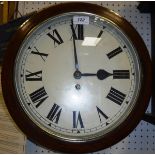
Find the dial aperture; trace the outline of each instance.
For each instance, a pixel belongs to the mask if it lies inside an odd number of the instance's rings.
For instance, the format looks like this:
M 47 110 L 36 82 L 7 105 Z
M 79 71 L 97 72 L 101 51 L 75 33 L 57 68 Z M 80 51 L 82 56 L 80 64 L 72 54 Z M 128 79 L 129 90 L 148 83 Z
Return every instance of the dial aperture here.
M 71 13 L 53 19 L 49 19 L 41 25 L 36 30 L 31 32 L 31 36 L 26 39 L 29 41 L 25 41 L 23 46 L 17 59 L 19 66 L 15 68 L 15 72 L 21 75 L 21 71 L 25 70 L 23 76 L 18 76 L 18 80 L 21 81 L 21 85 L 16 88 L 22 98 L 22 105 L 26 110 L 27 113 L 33 121 L 50 134 L 58 135 L 63 139 L 69 138 L 76 140 L 91 140 L 110 131 L 123 121 L 134 104 L 130 104 L 136 99 L 135 94 L 139 93 L 135 88 L 138 84 L 135 75 L 131 74 L 132 72 L 139 74 L 138 70 L 139 66 L 134 57 L 135 57 L 134 50 L 124 35 L 111 23 L 101 20 L 98 16 L 98 20 L 94 22 L 96 15 L 85 15 L 89 17 L 90 21 L 88 25 L 74 24 L 73 19 L 74 15 Z M 95 46 L 83 45 L 86 37 L 99 38 L 100 40 Z

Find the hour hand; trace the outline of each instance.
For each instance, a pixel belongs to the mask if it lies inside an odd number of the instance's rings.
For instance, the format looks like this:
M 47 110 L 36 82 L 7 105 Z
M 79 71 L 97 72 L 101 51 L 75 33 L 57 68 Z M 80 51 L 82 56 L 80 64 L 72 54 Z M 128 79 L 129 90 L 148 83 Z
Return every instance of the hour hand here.
M 98 76 L 96 77 L 100 80 L 103 80 L 112 75 L 114 75 L 102 69 L 101 69 L 96 72 L 98 73 L 81 73 L 81 76 Z
M 130 77 L 130 71 L 128 70 L 113 70 L 113 73 L 110 73 L 102 69 L 100 69 L 96 72 L 98 73 L 93 74 L 95 73 L 81 73 L 81 76 L 98 76 L 96 77 L 100 80 L 103 80 L 110 76 L 113 76 L 113 79 L 129 79 Z

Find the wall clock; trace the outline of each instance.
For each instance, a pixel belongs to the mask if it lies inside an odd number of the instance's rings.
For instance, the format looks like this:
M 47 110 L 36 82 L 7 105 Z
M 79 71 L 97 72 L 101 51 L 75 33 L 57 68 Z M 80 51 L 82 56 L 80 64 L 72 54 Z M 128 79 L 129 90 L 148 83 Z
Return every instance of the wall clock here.
M 14 120 L 21 130 L 26 134 L 28 138 L 39 144 L 48 148 L 62 152 L 78 153 L 91 152 L 106 148 L 116 143 L 127 136 L 136 126 L 139 122 L 144 114 L 149 102 L 151 91 L 152 74 L 151 67 L 151 63 L 147 49 L 142 39 L 133 27 L 124 19 L 112 11 L 100 6 L 84 3 L 75 2 L 73 3 L 66 3 L 50 7 L 39 12 L 23 24 L 12 38 L 5 56 L 2 73 L 2 88 L 5 101 L 9 111 Z

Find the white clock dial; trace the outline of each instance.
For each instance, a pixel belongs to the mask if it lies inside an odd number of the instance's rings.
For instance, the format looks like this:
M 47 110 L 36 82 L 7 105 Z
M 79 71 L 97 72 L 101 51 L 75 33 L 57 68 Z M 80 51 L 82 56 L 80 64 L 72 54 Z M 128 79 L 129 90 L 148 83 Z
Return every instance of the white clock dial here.
M 136 103 L 138 93 L 139 95 L 141 69 L 139 61 L 134 48 L 125 35 L 113 23 L 108 20 L 92 14 L 80 13 L 79 14 L 71 13 L 47 20 L 31 31 L 21 46 L 16 59 L 16 65 L 14 69 L 15 81 L 19 81 L 15 85 L 17 95 L 23 108 L 32 121 L 45 131 L 51 134 L 59 137 L 63 139 L 77 140 L 84 141 L 96 139 L 112 130 L 125 120 Z M 75 16 L 86 20 L 86 24 L 82 21 L 75 21 Z

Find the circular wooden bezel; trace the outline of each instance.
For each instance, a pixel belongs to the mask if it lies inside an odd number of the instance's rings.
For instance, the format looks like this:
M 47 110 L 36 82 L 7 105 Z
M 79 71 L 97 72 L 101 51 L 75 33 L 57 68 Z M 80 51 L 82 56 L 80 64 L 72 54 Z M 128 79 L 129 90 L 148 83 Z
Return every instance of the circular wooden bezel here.
M 141 119 L 145 112 L 148 105 L 151 94 L 152 80 L 152 67 L 150 58 L 146 47 L 143 41 L 135 29 L 131 25 L 131 24 L 121 17 L 110 10 L 106 8 L 97 5 L 86 3 L 76 2 L 71 3 L 66 3 L 50 7 L 39 12 L 34 15 L 20 27 L 10 42 L 7 51 L 5 55 L 2 72 L 2 89 L 5 102 L 10 113 L 16 123 L 22 131 L 26 134 L 28 138 L 34 142 L 50 149 L 62 152 L 73 153 L 82 153 L 91 152 L 99 150 L 104 149 L 116 143 L 124 138 L 134 129 Z M 134 47 L 137 51 L 140 61 L 142 70 L 142 84 L 139 96 L 137 101 L 133 109 L 129 115 L 122 124 L 114 129 L 114 130 L 96 140 L 87 142 L 77 142 L 63 141 L 59 139 L 53 137 L 44 131 L 35 124 L 29 118 L 24 111 L 21 106 L 16 95 L 14 84 L 14 68 L 16 56 L 19 49 L 24 39 L 32 29 L 36 27 L 37 25 L 51 17 L 63 14 L 69 12 L 86 12 L 95 14 L 103 17 L 108 19 L 117 25 L 129 39 L 132 43 Z

